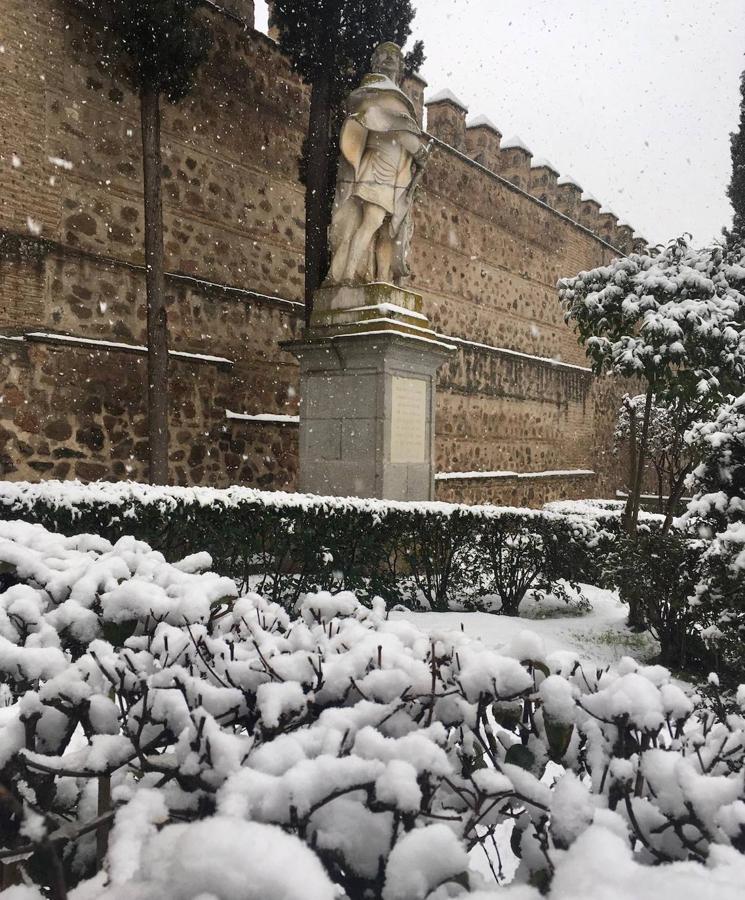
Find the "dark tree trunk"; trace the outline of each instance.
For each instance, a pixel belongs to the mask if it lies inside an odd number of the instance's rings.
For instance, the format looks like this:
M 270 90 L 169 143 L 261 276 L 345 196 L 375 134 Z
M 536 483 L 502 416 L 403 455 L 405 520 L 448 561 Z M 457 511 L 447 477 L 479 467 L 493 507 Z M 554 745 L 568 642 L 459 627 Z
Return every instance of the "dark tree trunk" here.
M 636 469 L 630 504 L 628 523 L 628 531 L 630 536 L 635 539 L 637 531 L 643 473 L 645 463 L 651 414 L 652 402 L 654 394 L 653 388 L 650 384 L 647 390 L 644 413 L 638 451 L 636 455 Z M 644 630 L 646 626 L 644 612 L 638 600 L 630 600 L 628 626 L 636 630 Z
M 310 114 L 307 141 L 306 177 L 305 250 L 305 311 L 306 325 L 309 325 L 313 307 L 314 293 L 321 283 L 328 254 L 329 200 L 329 174 L 331 95 L 331 77 L 324 73 L 313 82 L 311 91 Z
M 147 299 L 147 343 L 148 347 L 147 400 L 149 451 L 149 481 L 154 484 L 168 484 L 168 417 L 169 405 L 167 312 L 165 303 L 163 228 L 161 180 L 160 116 L 159 95 L 157 90 L 144 87 L 140 93 L 143 157 L 146 279 Z
M 629 418 L 629 466 L 627 491 L 628 489 L 627 499 L 623 515 L 623 520 L 628 530 L 631 519 L 633 487 L 635 482 L 637 455 L 637 434 L 636 411 L 635 407 L 629 403 L 627 407 Z
M 643 474 L 646 457 L 651 410 L 654 391 L 651 385 L 647 391 L 644 413 L 638 451 L 636 455 L 636 469 L 632 491 L 628 533 L 635 535 L 637 529 Z
M 666 515 L 663 525 L 662 534 L 665 535 L 669 532 L 676 512 L 677 506 L 683 495 L 685 488 L 685 480 L 693 465 L 689 464 L 680 472 L 670 486 L 670 494 L 667 502 Z

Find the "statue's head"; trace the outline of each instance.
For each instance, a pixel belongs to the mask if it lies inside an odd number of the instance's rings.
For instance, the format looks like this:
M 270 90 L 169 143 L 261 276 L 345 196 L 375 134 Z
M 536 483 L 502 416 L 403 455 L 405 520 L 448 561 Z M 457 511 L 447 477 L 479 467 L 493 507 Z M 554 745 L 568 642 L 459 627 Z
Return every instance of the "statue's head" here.
M 404 58 L 401 48 L 393 42 L 388 41 L 380 44 L 375 50 L 372 57 L 371 66 L 371 72 L 385 75 L 398 85 L 402 81 L 404 70 Z

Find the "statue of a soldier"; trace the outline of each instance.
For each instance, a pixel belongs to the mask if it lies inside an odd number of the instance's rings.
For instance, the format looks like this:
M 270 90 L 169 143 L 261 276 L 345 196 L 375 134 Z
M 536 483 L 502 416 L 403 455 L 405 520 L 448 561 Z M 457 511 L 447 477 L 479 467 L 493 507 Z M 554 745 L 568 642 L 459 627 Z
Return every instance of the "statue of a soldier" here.
M 339 166 L 330 234 L 332 258 L 328 284 L 356 284 L 374 281 L 399 283 L 409 272 L 406 259 L 412 231 L 411 212 L 415 191 L 428 157 L 428 150 L 411 101 L 399 87 L 403 74 L 403 54 L 396 44 L 387 42 L 378 46 L 372 58 L 372 73 L 364 77 L 360 86 L 351 92 L 347 100 L 347 116 L 341 129 Z

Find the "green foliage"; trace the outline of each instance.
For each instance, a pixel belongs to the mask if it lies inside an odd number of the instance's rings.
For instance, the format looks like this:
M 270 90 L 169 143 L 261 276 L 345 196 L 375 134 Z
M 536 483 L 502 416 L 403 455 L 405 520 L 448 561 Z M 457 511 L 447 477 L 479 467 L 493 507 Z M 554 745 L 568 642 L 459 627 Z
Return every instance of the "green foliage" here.
M 606 577 L 614 582 L 618 588 L 621 599 L 638 607 L 642 612 L 647 629 L 660 644 L 660 660 L 663 665 L 689 670 L 708 671 L 714 661 L 701 636 L 702 611 L 690 602 L 700 577 L 702 557 L 706 548 L 705 542 L 674 529 L 666 534 L 645 530 L 632 539 L 627 536 L 620 537 L 606 562 Z
M 732 172 L 727 194 L 733 208 L 733 218 L 732 229 L 727 234 L 730 242 L 742 244 L 745 239 L 745 70 L 741 76 L 741 92 L 739 130 L 730 135 Z
M 126 55 L 129 62 L 128 73 L 135 89 L 150 88 L 164 94 L 172 102 L 177 102 L 191 91 L 197 70 L 205 59 L 211 45 L 211 31 L 197 16 L 201 5 L 200 0 L 80 0 L 81 4 L 99 21 L 105 33 L 113 39 L 116 52 Z
M 410 26 L 416 12 L 409 0 L 320 0 L 312 4 L 300 4 L 295 0 L 275 0 L 272 11 L 273 21 L 279 31 L 279 44 L 303 78 L 311 84 L 323 76 L 331 81 L 332 103 L 338 104 L 368 69 L 373 51 L 379 43 L 388 40 L 404 46 L 411 32 Z M 421 65 L 424 59 L 422 45 L 419 41 L 412 50 L 410 65 Z

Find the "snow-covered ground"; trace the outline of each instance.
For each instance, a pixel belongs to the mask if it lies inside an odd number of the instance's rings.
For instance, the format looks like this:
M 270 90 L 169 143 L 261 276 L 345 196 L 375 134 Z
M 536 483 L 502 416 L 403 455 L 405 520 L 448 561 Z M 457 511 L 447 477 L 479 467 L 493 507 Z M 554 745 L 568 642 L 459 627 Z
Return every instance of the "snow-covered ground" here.
M 657 645 L 649 635 L 632 633 L 625 626 L 629 608 L 618 599 L 617 593 L 589 585 L 583 585 L 581 590 L 592 606 L 591 611 L 581 614 L 562 603 L 526 599 L 521 606 L 521 617 L 516 617 L 477 612 L 416 612 L 408 610 L 392 612 L 392 617 L 410 620 L 423 630 L 445 635 L 463 631 L 470 637 L 478 638 L 487 646 L 498 649 L 512 643 L 526 632 L 532 632 L 541 639 L 546 655 L 561 652 L 575 653 L 581 661 L 606 666 L 627 655 L 645 663 L 657 653 Z

